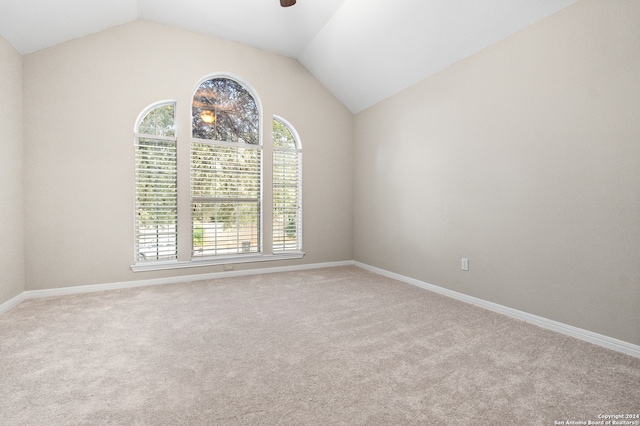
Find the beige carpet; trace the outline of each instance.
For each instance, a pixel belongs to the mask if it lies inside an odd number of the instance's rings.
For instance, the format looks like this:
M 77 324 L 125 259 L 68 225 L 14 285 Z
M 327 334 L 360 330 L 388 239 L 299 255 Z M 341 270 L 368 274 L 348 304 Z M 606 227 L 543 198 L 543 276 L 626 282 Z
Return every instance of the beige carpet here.
M 533 326 L 353 267 L 344 267 L 111 291 L 25 301 L 0 317 L 0 425 L 239 425 L 335 425 L 552 425 L 556 422 L 599 420 L 600 415 L 640 413 L 640 360 Z

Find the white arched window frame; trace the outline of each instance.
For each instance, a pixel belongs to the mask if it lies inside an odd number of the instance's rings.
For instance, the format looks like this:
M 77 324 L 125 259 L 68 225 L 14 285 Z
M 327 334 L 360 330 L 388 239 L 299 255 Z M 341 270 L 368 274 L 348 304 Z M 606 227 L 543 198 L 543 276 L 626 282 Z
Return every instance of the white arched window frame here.
M 259 98 L 251 86 L 237 77 L 227 74 L 212 74 L 202 79 L 197 85 L 192 98 L 192 130 L 190 159 L 191 165 L 192 260 L 218 259 L 223 262 L 248 261 L 262 253 L 262 145 L 261 124 L 262 110 Z
M 273 176 L 272 180 L 273 202 L 273 254 L 295 253 L 302 252 L 302 151 L 300 139 L 294 127 L 283 118 L 274 115 L 273 120 Z
M 175 123 L 176 101 L 162 101 L 150 105 L 141 111 L 134 125 L 135 175 L 135 230 L 134 263 L 173 261 L 177 260 L 177 141 Z

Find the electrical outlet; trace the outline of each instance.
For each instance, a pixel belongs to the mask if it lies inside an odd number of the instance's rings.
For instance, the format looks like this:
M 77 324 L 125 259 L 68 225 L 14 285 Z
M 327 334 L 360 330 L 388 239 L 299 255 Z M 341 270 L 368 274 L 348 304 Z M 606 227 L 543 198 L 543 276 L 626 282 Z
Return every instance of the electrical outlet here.
M 223 271 L 233 271 L 234 269 L 234 265 L 232 264 L 224 264 L 223 267 Z
M 464 271 L 468 271 L 469 269 L 469 259 L 467 258 L 461 258 L 461 269 Z

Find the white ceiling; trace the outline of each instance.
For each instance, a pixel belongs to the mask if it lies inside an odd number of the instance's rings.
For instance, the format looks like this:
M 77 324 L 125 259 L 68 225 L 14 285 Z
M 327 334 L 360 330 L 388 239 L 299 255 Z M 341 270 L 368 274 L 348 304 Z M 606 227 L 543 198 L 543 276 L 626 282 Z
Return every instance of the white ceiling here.
M 142 19 L 231 40 L 284 55 L 296 58 L 355 114 L 370 106 L 573 3 L 578 0 L 405 0 L 401 2 L 390 0 L 300 0 L 292 7 L 282 8 L 276 0 L 0 0 L 0 33 L 23 55 L 72 39 L 77 38 L 137 19 Z

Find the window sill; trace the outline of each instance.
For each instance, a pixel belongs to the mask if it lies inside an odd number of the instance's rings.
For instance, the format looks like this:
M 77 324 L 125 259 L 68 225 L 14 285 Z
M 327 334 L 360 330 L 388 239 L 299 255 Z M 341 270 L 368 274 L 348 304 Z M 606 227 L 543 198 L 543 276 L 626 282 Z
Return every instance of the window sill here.
M 296 259 L 304 257 L 305 253 L 300 251 L 295 252 L 277 253 L 270 255 L 253 254 L 228 257 L 205 258 L 201 259 L 193 259 L 189 261 L 157 261 L 139 262 L 129 266 L 133 272 L 155 271 L 160 270 L 178 269 L 198 267 L 213 266 L 229 264 L 247 263 Z

